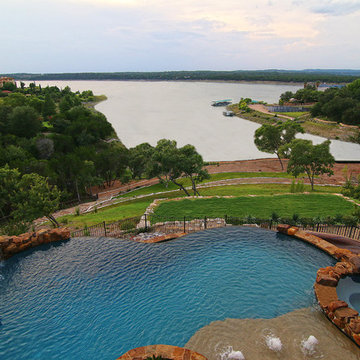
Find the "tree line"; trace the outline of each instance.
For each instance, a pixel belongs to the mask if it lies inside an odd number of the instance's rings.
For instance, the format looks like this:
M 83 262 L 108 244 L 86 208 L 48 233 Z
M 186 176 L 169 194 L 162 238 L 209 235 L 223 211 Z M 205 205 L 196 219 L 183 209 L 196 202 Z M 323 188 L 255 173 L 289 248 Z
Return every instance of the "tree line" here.
M 244 70 L 230 71 L 212 71 L 204 70 L 202 71 L 174 71 L 152 72 L 133 72 L 81 73 L 60 73 L 38 74 L 28 74 L 24 73 L 18 74 L 4 74 L 4 75 L 13 77 L 18 80 L 90 80 L 154 80 L 158 81 L 165 80 L 212 80 L 216 81 L 220 80 L 225 81 L 270 81 L 293 82 L 314 82 L 318 81 L 323 82 L 350 82 L 360 75 L 360 72 L 355 70 L 301 70 L 297 71 L 281 70 L 262 70 L 248 71 Z

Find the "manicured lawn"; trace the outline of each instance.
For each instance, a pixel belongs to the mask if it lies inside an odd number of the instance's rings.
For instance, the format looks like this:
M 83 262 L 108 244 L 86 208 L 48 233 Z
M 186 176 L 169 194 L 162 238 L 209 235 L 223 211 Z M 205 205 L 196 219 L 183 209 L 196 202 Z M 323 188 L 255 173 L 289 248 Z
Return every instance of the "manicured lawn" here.
M 248 178 L 267 177 L 288 178 L 292 179 L 293 178 L 290 174 L 283 172 L 230 172 L 228 173 L 221 173 L 211 174 L 209 179 L 205 180 L 200 184 L 203 184 L 214 181 L 233 179 L 240 178 Z M 167 188 L 164 184 L 157 184 L 147 187 L 135 190 L 127 194 L 119 195 L 120 199 L 122 197 L 136 196 L 155 193 L 160 192 L 179 189 L 173 183 L 169 183 Z M 185 178 L 177 180 L 181 183 L 186 187 L 191 186 L 190 180 Z
M 298 117 L 305 115 L 307 115 L 310 113 L 308 112 L 277 112 L 277 114 L 293 117 L 295 118 Z
M 90 226 L 104 221 L 111 222 L 130 217 L 141 216 L 145 210 L 155 199 L 162 198 L 170 198 L 185 197 L 184 193 L 178 190 L 165 194 L 157 194 L 134 200 L 128 201 L 98 210 L 96 214 L 94 212 L 78 216 L 72 215 L 65 216 L 60 218 L 60 222 L 66 221 L 67 225 L 76 228 L 83 228 L 85 225 Z M 203 189 L 199 192 L 204 196 L 224 196 L 228 195 L 233 196 L 260 195 L 268 195 L 289 193 L 290 189 L 290 185 L 272 184 L 253 184 L 249 185 L 220 186 Z M 337 187 L 325 187 L 315 186 L 316 193 L 340 192 Z M 305 190 L 309 191 L 311 186 L 305 186 Z M 217 202 L 223 199 L 216 199 Z M 271 199 L 269 196 L 265 199 Z M 221 216 L 225 215 L 224 212 Z
M 136 201 L 129 203 L 121 204 L 121 206 L 115 206 L 106 208 L 102 210 L 101 209 L 96 212 L 88 213 L 80 216 L 70 215 L 64 216 L 58 219 L 59 222 L 64 223 L 64 220 L 70 226 L 74 228 L 83 228 L 85 225 L 90 226 L 104 221 L 108 222 L 112 222 L 126 218 L 129 218 L 142 215 L 152 200 L 146 199 L 147 200 L 142 199 L 142 201 Z
M 231 199 L 198 199 L 194 200 L 186 199 L 180 201 L 166 202 L 161 204 L 156 208 L 155 213 L 156 217 L 161 221 L 171 218 L 176 218 L 181 219 L 185 216 L 194 218 L 207 216 L 211 218 L 222 217 L 225 215 L 241 217 L 245 217 L 249 215 L 261 218 L 269 218 L 274 211 L 280 216 L 290 217 L 295 213 L 302 217 L 314 217 L 318 216 L 323 217 L 330 216 L 334 216 L 338 214 L 346 215 L 351 213 L 353 209 L 353 204 L 340 197 L 334 195 L 316 194 L 295 194 L 293 195 L 265 196 L 253 197 L 239 197 Z
M 284 184 L 251 184 L 247 185 L 232 185 L 199 189 L 201 196 L 214 196 L 218 195 L 223 196 L 235 196 L 258 195 L 272 195 L 279 194 L 290 193 L 290 185 Z M 339 187 L 321 186 L 315 186 L 315 193 L 334 193 L 339 192 Z M 311 189 L 311 185 L 305 185 L 304 190 L 310 193 Z

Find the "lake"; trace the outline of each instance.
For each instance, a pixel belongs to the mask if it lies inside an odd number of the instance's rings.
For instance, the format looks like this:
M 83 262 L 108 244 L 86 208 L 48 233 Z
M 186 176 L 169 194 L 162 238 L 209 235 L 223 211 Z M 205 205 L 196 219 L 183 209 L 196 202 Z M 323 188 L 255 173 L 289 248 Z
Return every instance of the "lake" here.
M 275 157 L 270 154 L 258 151 L 253 141 L 254 132 L 261 125 L 236 117 L 227 117 L 223 116 L 224 107 L 215 108 L 210 105 L 213 100 L 228 99 L 238 102 L 242 96 L 271 103 L 277 102 L 281 94 L 286 91 L 296 92 L 302 85 L 286 84 L 243 83 L 219 82 L 188 82 L 184 81 L 174 82 L 165 81 L 161 82 L 137 81 L 38 81 L 42 86 L 53 85 L 63 88 L 68 85 L 74 91 L 81 91 L 90 89 L 97 95 L 103 94 L 107 96 L 107 100 L 97 105 L 96 109 L 104 113 L 123 143 L 128 147 L 132 147 L 144 142 L 148 142 L 154 146 L 159 139 L 166 138 L 176 140 L 179 146 L 190 144 L 194 145 L 206 161 L 238 160 Z M 337 160 L 360 160 L 360 145 L 332 140 L 331 147 L 331 152 Z M 301 137 L 313 140 L 314 144 L 326 140 L 320 137 L 306 134 Z

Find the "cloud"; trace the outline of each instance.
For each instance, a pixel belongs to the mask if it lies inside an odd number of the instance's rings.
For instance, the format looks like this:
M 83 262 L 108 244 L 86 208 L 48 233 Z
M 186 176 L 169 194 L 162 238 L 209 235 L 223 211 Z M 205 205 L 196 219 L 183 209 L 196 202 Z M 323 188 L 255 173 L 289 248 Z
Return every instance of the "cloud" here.
M 360 52 L 357 36 L 359 32 L 357 17 L 352 15 L 352 11 L 359 11 L 360 5 L 359 0 L 259 0 L 224 0 L 220 3 L 215 0 L 52 0 L 13 0 L 2 3 L 2 28 L 11 30 L 0 32 L 0 39 L 8 54 L 2 58 L 2 72 L 12 72 L 15 66 L 21 71 L 36 68 L 41 71 L 102 71 L 194 69 L 208 68 L 213 69 L 274 68 L 281 66 L 286 68 L 311 67 L 313 63 L 318 67 L 328 67 L 346 60 L 348 65 L 353 62 L 352 67 L 358 67 Z M 22 53 L 28 55 L 24 65 Z M 16 27 L 13 22 L 13 14 L 16 14 Z
M 351 1 L 328 0 L 326 1 L 321 1 L 320 4 L 313 5 L 310 9 L 315 13 L 327 15 L 337 16 L 341 16 L 351 14 L 360 10 L 360 1 L 355 0 Z

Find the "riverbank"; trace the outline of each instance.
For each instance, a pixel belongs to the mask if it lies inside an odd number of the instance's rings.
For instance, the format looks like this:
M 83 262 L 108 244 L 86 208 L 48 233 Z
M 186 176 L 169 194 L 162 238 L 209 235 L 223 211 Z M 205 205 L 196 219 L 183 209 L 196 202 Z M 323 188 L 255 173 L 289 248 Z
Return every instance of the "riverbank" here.
M 297 118 L 274 113 L 267 110 L 265 106 L 261 105 L 252 105 L 250 112 L 246 113 L 242 112 L 238 109 L 238 104 L 233 104 L 227 107 L 228 109 L 234 112 L 235 116 L 260 124 L 274 124 L 283 119 L 296 120 L 300 122 L 306 133 L 313 135 L 320 136 L 328 139 L 337 140 L 354 143 L 351 139 L 356 137 L 360 129 L 360 128 L 351 127 L 335 123 L 335 122 L 322 121 L 318 119 L 311 118 L 309 114 L 301 116 Z

